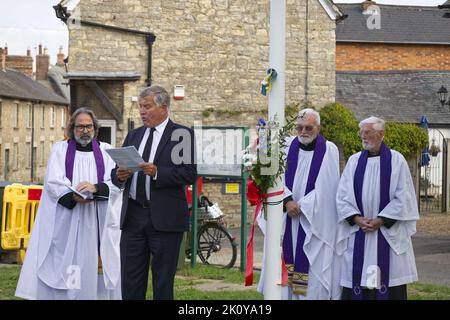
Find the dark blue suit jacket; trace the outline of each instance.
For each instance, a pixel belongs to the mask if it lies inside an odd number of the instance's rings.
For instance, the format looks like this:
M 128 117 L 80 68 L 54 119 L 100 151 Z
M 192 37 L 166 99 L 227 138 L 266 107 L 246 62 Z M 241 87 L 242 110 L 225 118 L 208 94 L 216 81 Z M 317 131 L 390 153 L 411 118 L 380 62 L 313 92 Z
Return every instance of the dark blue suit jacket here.
M 157 180 L 151 179 L 150 196 L 150 215 L 152 223 L 155 229 L 159 231 L 172 232 L 181 232 L 189 230 L 189 221 L 188 208 L 185 191 L 185 186 L 194 183 L 197 177 L 196 165 L 194 162 L 195 156 L 194 147 L 195 143 L 193 130 L 175 123 L 169 120 L 164 131 L 157 149 L 153 163 L 157 166 Z M 121 229 L 122 229 L 127 213 L 130 185 L 132 180 L 131 177 L 126 181 L 125 186 L 119 182 L 114 168 L 111 173 L 112 182 L 119 187 L 124 187 L 123 198 L 123 202 L 121 214 Z M 122 146 L 129 146 L 133 145 L 138 149 L 147 127 L 142 126 L 129 132 Z M 172 150 L 175 156 L 182 155 L 185 162 L 177 163 L 176 159 L 172 159 Z M 186 135 L 188 139 L 184 141 L 182 140 Z M 137 188 L 142 188 L 145 186 L 137 186 Z

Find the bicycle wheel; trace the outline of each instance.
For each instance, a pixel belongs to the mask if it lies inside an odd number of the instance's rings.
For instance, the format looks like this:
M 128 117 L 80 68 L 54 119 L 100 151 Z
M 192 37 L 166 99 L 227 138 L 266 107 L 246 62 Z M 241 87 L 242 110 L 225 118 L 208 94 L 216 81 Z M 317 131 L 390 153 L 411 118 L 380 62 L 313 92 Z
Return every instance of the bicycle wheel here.
M 214 222 L 205 224 L 201 227 L 198 233 L 198 256 L 204 264 L 223 266 L 225 268 L 230 268 L 234 266 L 237 256 L 237 245 L 231 235 L 226 228 L 219 224 Z

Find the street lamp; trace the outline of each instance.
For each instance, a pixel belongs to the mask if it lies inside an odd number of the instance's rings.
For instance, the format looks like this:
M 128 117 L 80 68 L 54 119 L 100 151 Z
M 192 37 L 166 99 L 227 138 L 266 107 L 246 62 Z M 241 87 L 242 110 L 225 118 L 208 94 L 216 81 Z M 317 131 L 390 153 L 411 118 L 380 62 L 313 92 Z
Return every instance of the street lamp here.
M 440 102 L 443 108 L 445 106 L 443 105 L 448 105 L 450 108 L 450 98 L 447 102 L 447 98 L 448 92 L 446 88 L 447 87 L 442 86 L 441 87 L 437 92 L 437 93 L 439 97 Z

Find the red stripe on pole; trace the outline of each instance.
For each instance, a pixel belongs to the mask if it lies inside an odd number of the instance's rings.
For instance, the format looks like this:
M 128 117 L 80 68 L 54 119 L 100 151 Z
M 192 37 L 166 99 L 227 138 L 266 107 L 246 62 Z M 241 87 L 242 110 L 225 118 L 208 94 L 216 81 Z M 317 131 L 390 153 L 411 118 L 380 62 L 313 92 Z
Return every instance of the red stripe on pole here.
M 247 245 L 247 259 L 246 263 L 245 282 L 245 286 L 249 286 L 253 285 L 253 269 L 254 261 L 253 257 L 254 249 L 253 251 L 254 245 L 254 229 L 256 220 L 261 210 L 263 204 L 263 200 L 275 196 L 280 195 L 284 193 L 284 190 L 268 194 L 264 194 L 258 202 L 256 206 L 250 237 L 249 241 Z

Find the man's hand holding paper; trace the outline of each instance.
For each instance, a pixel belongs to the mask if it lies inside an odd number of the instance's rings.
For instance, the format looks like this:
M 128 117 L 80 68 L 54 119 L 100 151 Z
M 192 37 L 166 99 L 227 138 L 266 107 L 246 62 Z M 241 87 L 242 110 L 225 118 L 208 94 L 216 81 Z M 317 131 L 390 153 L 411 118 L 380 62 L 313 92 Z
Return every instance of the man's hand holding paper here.
M 123 182 L 125 181 L 132 176 L 133 172 L 133 171 L 127 168 L 121 167 L 120 167 L 116 170 L 116 174 L 119 180 L 119 181 Z
M 157 166 L 154 164 L 149 162 L 147 163 L 143 162 L 145 163 L 141 163 L 139 166 L 143 171 L 145 175 L 149 175 L 150 176 L 155 177 L 157 172 Z
M 134 146 L 127 146 L 127 147 L 108 149 L 106 151 L 114 161 L 121 170 L 125 176 L 125 171 L 123 170 L 128 170 L 132 172 L 132 173 L 136 172 L 140 170 L 139 164 L 143 163 L 144 161 Z M 117 177 L 122 180 L 119 176 Z

